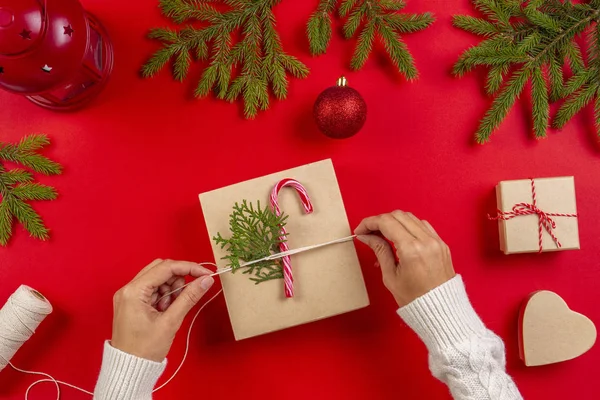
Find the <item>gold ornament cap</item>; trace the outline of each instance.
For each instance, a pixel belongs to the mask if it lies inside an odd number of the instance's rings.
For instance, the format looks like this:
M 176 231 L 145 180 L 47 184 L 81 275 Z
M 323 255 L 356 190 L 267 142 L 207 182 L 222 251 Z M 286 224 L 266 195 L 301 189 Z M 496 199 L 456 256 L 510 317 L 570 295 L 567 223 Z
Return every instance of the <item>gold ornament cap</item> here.
M 345 87 L 349 84 L 348 83 L 347 79 L 343 76 L 341 76 L 337 81 L 337 86 L 340 87 Z

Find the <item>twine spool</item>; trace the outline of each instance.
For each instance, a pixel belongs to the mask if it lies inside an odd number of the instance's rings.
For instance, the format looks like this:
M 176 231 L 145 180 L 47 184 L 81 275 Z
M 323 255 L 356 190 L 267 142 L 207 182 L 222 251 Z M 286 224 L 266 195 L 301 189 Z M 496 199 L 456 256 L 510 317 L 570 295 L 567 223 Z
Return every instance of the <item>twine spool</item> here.
M 52 311 L 52 306 L 42 294 L 32 288 L 22 284 L 9 298 L 4 306 L 0 310 L 0 372 L 8 365 L 12 358 L 22 345 L 30 338 L 41 323 Z

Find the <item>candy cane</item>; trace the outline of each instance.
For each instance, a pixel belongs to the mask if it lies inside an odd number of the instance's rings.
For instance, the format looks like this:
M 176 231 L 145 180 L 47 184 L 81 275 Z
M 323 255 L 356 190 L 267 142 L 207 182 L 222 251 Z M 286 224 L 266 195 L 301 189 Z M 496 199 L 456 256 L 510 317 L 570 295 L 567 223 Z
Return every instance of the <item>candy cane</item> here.
M 279 206 L 278 197 L 279 191 L 283 188 L 287 186 L 294 188 L 298 193 L 303 206 L 307 214 L 313 212 L 313 207 L 306 190 L 299 182 L 293 179 L 286 178 L 277 183 L 273 189 L 270 196 L 270 203 L 276 215 L 280 216 L 282 212 Z M 285 292 L 286 297 L 293 297 L 293 276 L 290 256 L 282 257 Z M 282 252 L 290 250 L 286 241 L 287 233 L 284 227 L 282 225 L 280 233 L 281 235 L 279 239 L 283 241 L 279 245 Z

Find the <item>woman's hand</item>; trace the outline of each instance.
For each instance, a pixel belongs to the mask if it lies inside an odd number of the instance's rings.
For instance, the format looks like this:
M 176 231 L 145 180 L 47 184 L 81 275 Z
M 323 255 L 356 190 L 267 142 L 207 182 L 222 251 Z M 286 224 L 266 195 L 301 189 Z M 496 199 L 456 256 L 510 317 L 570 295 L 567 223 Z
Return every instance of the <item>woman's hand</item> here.
M 209 275 L 213 272 L 195 263 L 182 261 L 163 260 L 157 259 L 146 267 L 129 283 L 114 294 L 114 315 L 111 345 L 115 348 L 135 356 L 158 362 L 163 362 L 171 346 L 176 333 L 180 327 L 186 315 L 198 302 L 215 281 Z M 158 301 L 164 294 L 184 286 L 187 274 L 197 278 L 189 286 Z
M 375 253 L 382 272 L 384 284 L 394 297 L 400 307 L 404 306 L 433 289 L 451 279 L 455 276 L 449 249 L 429 223 L 418 219 L 411 213 L 400 211 L 394 211 L 390 213 L 364 219 L 355 230 L 359 240 L 368 245 Z M 388 240 L 392 242 L 396 250 L 397 262 Z

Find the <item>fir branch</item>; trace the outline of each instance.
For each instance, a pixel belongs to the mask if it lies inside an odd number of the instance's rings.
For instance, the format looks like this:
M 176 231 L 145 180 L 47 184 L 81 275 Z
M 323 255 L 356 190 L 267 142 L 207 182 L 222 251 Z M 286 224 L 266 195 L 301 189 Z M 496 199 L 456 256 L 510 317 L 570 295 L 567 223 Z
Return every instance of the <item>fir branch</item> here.
M 313 55 L 320 55 L 325 53 L 331 39 L 332 29 L 331 25 L 332 21 L 331 16 L 334 10 L 338 0 L 320 0 L 317 10 L 311 15 L 307 24 L 307 34 L 310 46 L 310 50 Z
M 187 26 L 177 32 L 166 28 L 151 29 L 149 37 L 161 41 L 163 45 L 148 61 L 142 68 L 143 77 L 152 77 L 172 61 L 175 80 L 184 80 L 194 59 L 208 60 L 208 65 L 204 70 L 194 93 L 198 97 L 205 97 L 214 91 L 217 98 L 226 100 L 231 102 L 241 97 L 244 103 L 244 115 L 248 118 L 254 118 L 259 111 L 269 108 L 269 89 L 273 90 L 274 96 L 281 100 L 287 96 L 288 74 L 301 79 L 308 75 L 308 68 L 297 59 L 285 53 L 275 26 L 275 19 L 271 9 L 282 0 L 222 0 L 218 1 L 198 0 L 160 0 L 161 9 L 164 15 L 170 18 L 176 23 L 200 21 L 204 23 L 199 27 Z M 229 8 L 223 11 L 208 3 L 222 3 Z M 240 72 L 237 76 L 231 76 L 238 65 Z M 233 39 L 239 32 L 241 39 L 235 43 Z
M 29 135 L 21 139 L 17 144 L 5 143 L 0 143 L 0 245 L 6 246 L 12 235 L 14 219 L 20 222 L 32 237 L 45 240 L 49 237 L 48 231 L 39 215 L 26 201 L 33 201 L 54 200 L 57 196 L 55 189 L 48 186 L 33 182 L 33 175 L 27 170 L 20 168 L 7 169 L 1 162 L 3 160 L 22 165 L 36 172 L 47 175 L 61 174 L 62 166 L 36 152 L 50 144 L 49 139 L 44 135 Z
M 549 115 L 549 105 L 547 89 L 547 85 L 541 69 L 532 69 L 532 109 L 534 133 L 537 139 L 545 137 L 548 125 Z
M 589 85 L 584 87 L 566 100 L 559 109 L 553 121 L 553 126 L 557 128 L 561 128 L 577 113 L 584 107 L 592 101 L 598 90 L 596 86 Z
M 458 28 L 462 29 L 468 32 L 485 37 L 489 37 L 499 33 L 500 32 L 498 27 L 492 23 L 484 19 L 470 16 L 462 15 L 458 15 L 453 17 L 453 25 Z
M 520 71 L 516 72 L 496 98 L 488 111 L 482 120 L 476 135 L 477 142 L 481 144 L 489 140 L 492 133 L 506 116 L 514 103 L 521 93 L 529 77 L 530 73 L 530 69 L 523 69 Z
M 588 3 L 574 4 L 568 1 L 552 0 L 530 0 L 526 2 L 518 0 L 473 0 L 474 6 L 485 15 L 485 19 L 466 16 L 454 16 L 454 26 L 483 37 L 483 41 L 477 45 L 464 51 L 454 66 L 454 74 L 460 76 L 480 65 L 490 69 L 485 83 L 487 93 L 496 97 L 482 121 L 476 135 L 476 140 L 481 143 L 489 140 L 491 134 L 501 123 L 527 83 L 531 79 L 532 116 L 535 138 L 543 138 L 547 134 L 549 102 L 564 100 L 551 125 L 561 127 L 596 96 L 600 87 L 600 66 L 595 61 L 600 41 L 598 26 L 600 18 L 600 8 L 596 4 L 599 0 L 588 0 Z M 586 58 L 577 42 L 577 37 L 594 26 Z M 563 67 L 567 63 L 574 74 L 565 84 Z M 511 70 L 517 71 L 508 83 L 504 84 L 504 77 Z M 584 61 L 587 57 L 588 66 Z
M 44 135 L 34 134 L 26 137 L 16 144 L 4 143 L 0 143 L 0 161 L 2 160 L 20 164 L 36 172 L 48 175 L 56 175 L 62 173 L 62 167 L 57 163 L 35 152 L 37 150 L 41 149 L 49 144 L 49 139 Z
M 262 208 L 259 201 L 256 206 L 244 199 L 241 204 L 236 203 L 230 216 L 229 225 L 231 235 L 227 240 L 219 232 L 213 239 L 222 249 L 226 249 L 228 253 L 223 259 L 228 261 L 227 266 L 232 268 L 233 273 L 242 268 L 244 274 L 253 275 L 250 279 L 257 284 L 269 280 L 283 278 L 282 266 L 278 260 L 260 262 L 246 267 L 241 267 L 242 263 L 261 259 L 279 251 L 279 246 L 282 242 L 280 229 L 286 225 L 287 215 L 278 216 L 268 207 Z
M 350 64 L 351 68 L 356 70 L 362 68 L 373 50 L 375 39 L 380 40 L 396 69 L 410 79 L 415 79 L 418 74 L 412 57 L 401 37 L 404 34 L 423 30 L 433 23 L 434 19 L 431 13 L 415 14 L 398 13 L 405 5 L 404 1 L 392 0 L 342 0 L 338 11 L 340 16 L 346 19 L 343 29 L 344 35 L 347 39 L 357 36 L 357 43 Z M 331 30 L 331 16 L 337 2 L 332 0 L 321 0 L 317 9 L 308 22 L 307 30 L 312 55 L 324 54 L 330 40 Z

